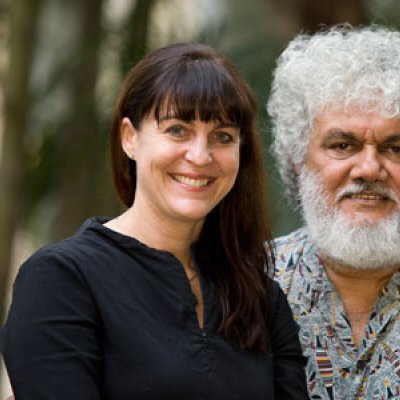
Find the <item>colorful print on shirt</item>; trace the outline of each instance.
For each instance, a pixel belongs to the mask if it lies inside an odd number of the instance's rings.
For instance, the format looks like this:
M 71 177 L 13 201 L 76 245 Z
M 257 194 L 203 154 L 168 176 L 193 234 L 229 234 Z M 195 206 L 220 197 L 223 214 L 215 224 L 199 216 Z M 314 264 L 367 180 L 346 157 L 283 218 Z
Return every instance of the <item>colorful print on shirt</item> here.
M 354 344 L 350 323 L 338 294 L 329 279 L 314 247 L 309 240 L 306 229 L 303 228 L 287 236 L 276 239 L 276 272 L 275 277 L 288 297 L 294 316 L 300 327 L 299 333 L 304 355 L 308 357 L 307 376 L 309 394 L 311 400 L 389 400 L 400 399 L 400 271 L 394 274 L 380 295 L 368 322 L 364 335 L 358 347 Z

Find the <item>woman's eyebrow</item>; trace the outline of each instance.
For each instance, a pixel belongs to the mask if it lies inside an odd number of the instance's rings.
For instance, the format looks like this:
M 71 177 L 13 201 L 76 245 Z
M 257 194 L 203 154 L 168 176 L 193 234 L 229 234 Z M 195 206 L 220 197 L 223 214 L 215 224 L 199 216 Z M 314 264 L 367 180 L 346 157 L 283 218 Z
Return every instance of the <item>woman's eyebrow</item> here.
M 189 123 L 193 121 L 194 120 L 188 121 L 184 120 L 183 118 L 178 115 L 164 115 L 166 116 L 159 117 L 158 120 L 160 122 L 167 121 L 172 119 L 186 121 L 184 122 Z M 216 125 L 216 128 L 233 128 L 237 129 L 239 128 L 238 125 L 232 122 L 221 122 Z
M 169 114 L 169 115 L 162 116 L 158 118 L 159 123 L 160 122 L 173 119 L 177 119 L 182 120 L 182 118 L 177 115 L 173 115 Z
M 221 122 L 216 125 L 217 128 L 233 128 L 238 129 L 239 127 L 238 125 L 232 122 Z

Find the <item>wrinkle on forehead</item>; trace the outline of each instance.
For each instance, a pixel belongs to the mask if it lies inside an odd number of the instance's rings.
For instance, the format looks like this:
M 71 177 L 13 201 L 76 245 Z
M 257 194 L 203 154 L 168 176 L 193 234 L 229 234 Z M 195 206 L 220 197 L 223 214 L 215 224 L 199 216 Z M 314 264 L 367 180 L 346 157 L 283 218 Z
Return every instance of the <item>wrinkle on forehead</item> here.
M 386 118 L 376 113 L 366 113 L 362 112 L 358 109 L 353 109 L 353 112 L 333 109 L 327 109 L 317 115 L 314 121 L 313 132 L 322 130 L 329 135 L 345 135 L 357 137 L 361 136 L 368 140 L 375 140 L 383 136 L 385 141 L 393 142 L 397 141 L 400 134 L 400 118 Z

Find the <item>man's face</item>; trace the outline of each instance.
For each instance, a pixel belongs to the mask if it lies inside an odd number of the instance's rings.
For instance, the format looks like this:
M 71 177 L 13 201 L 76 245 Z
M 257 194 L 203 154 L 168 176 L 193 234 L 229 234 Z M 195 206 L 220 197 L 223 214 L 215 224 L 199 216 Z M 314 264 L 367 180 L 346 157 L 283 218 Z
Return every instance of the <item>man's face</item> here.
M 388 217 L 400 209 L 400 119 L 385 119 L 375 114 L 365 114 L 356 110 L 350 113 L 328 110 L 319 115 L 316 119 L 311 136 L 306 159 L 306 168 L 311 172 L 317 173 L 326 195 L 327 206 L 336 209 L 349 223 L 357 225 L 373 225 Z

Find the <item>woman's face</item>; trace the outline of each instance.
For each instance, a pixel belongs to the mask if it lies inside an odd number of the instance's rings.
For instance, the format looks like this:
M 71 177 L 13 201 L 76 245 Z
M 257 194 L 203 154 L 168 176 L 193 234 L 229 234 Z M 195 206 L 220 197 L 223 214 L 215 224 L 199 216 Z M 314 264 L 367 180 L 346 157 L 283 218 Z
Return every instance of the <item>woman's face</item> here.
M 239 159 L 240 137 L 239 129 L 231 123 L 205 122 L 197 119 L 189 122 L 184 121 L 173 115 L 169 115 L 157 121 L 152 115 L 144 119 L 139 129 L 135 129 L 128 118 L 124 118 L 122 125 L 122 142 L 125 152 L 132 155 L 136 162 L 137 180 L 134 207 L 138 207 L 140 215 L 156 217 L 161 223 L 167 220 L 196 223 L 203 220 L 212 209 L 223 199 L 233 186 L 239 169 Z

